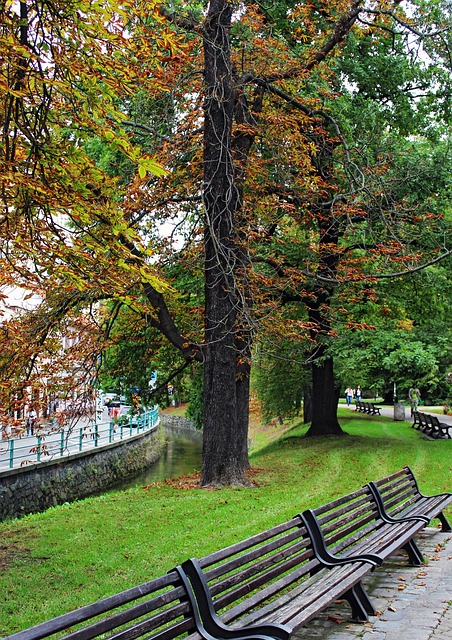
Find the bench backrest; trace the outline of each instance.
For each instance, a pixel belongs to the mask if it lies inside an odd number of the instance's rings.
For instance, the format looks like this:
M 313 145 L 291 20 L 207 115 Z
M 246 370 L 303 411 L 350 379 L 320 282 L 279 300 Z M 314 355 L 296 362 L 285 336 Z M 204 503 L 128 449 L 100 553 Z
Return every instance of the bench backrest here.
M 187 599 L 187 593 L 177 573 L 174 571 L 166 575 L 52 619 L 10 636 L 7 640 L 36 640 L 53 636 L 70 640 L 89 640 L 105 635 L 114 635 L 115 640 L 133 640 L 144 637 L 148 640 L 173 640 L 195 630 L 195 626 L 191 608 Z
M 316 517 L 324 538 L 324 542 L 330 553 L 335 555 L 352 552 L 354 547 L 382 525 L 377 506 L 369 488 L 366 486 L 354 492 L 340 497 L 311 511 Z
M 436 432 L 440 434 L 444 434 L 448 432 L 448 431 L 452 429 L 452 426 L 449 425 L 440 421 L 437 415 L 430 415 L 430 421 L 433 428 Z
M 221 614 L 222 620 L 227 623 L 242 618 L 254 608 L 273 599 L 297 581 L 308 575 L 319 566 L 319 561 L 315 558 L 312 548 L 311 541 L 299 515 L 289 521 L 200 559 L 199 564 L 207 581 L 212 598 L 215 611 Z
M 401 516 L 408 512 L 419 496 L 419 490 L 415 479 L 409 467 L 406 467 L 401 470 L 377 481 L 374 483 L 377 487 L 381 496 L 386 512 L 393 517 Z

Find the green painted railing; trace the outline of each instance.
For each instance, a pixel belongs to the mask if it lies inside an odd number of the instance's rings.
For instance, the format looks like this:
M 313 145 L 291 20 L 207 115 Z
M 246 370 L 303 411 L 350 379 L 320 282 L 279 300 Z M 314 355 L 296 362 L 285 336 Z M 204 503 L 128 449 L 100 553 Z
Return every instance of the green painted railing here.
M 137 416 L 127 416 L 128 421 L 118 420 L 96 423 L 88 423 L 76 428 L 60 429 L 36 436 L 25 436 L 0 440 L 0 471 L 43 462 L 108 445 L 156 428 L 159 422 L 158 407 L 156 407 Z

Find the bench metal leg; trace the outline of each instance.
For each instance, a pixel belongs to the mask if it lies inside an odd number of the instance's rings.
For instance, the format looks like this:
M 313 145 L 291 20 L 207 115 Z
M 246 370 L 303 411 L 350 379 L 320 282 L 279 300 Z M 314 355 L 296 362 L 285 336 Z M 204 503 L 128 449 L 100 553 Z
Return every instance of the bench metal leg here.
M 358 596 L 360 601 L 369 615 L 375 616 L 376 612 L 368 595 L 361 582 L 354 586 L 355 592 Z
M 440 512 L 437 516 L 441 523 L 442 531 L 445 532 L 451 532 L 452 528 L 449 522 L 443 513 L 444 512 Z
M 414 566 L 419 566 L 424 564 L 424 558 L 421 552 L 416 544 L 413 540 L 409 540 L 403 548 L 407 553 L 409 558 L 410 563 Z
M 360 597 L 364 591 L 361 585 L 356 585 L 344 593 L 344 597 L 350 605 L 352 610 L 352 619 L 360 622 L 364 622 L 368 620 L 368 615 L 374 613 L 374 611 L 370 604 L 367 594 L 365 598 L 366 603 L 361 601 Z M 373 611 L 368 611 L 368 603 L 372 610 Z

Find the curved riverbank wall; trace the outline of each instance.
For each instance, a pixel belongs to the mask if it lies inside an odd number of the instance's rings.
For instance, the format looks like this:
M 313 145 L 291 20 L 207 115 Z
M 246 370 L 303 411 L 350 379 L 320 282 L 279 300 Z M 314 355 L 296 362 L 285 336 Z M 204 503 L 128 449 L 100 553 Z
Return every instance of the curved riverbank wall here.
M 149 466 L 161 456 L 165 441 L 165 435 L 163 429 L 159 427 L 154 430 L 140 433 L 125 440 L 103 446 L 97 450 L 71 454 L 67 457 L 0 472 L 0 521 L 42 511 L 52 506 L 72 501 L 96 494 L 141 471 Z

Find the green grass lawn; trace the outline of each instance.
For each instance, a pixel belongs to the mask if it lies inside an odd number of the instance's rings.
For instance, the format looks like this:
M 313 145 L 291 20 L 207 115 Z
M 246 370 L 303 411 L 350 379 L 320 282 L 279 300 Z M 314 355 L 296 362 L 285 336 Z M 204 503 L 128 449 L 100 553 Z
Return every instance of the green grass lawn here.
M 256 472 L 257 487 L 216 490 L 181 489 L 162 483 L 152 487 L 115 492 L 50 509 L 43 513 L 0 524 L 0 635 L 6 635 L 160 575 L 190 556 L 201 556 L 288 519 L 308 507 L 313 507 L 408 465 L 412 467 L 425 494 L 452 490 L 452 441 L 428 441 L 408 424 L 354 413 L 340 408 L 341 423 L 348 436 L 322 439 L 304 439 L 306 427 L 295 422 L 284 430 L 272 424 L 254 429 L 251 463 Z

